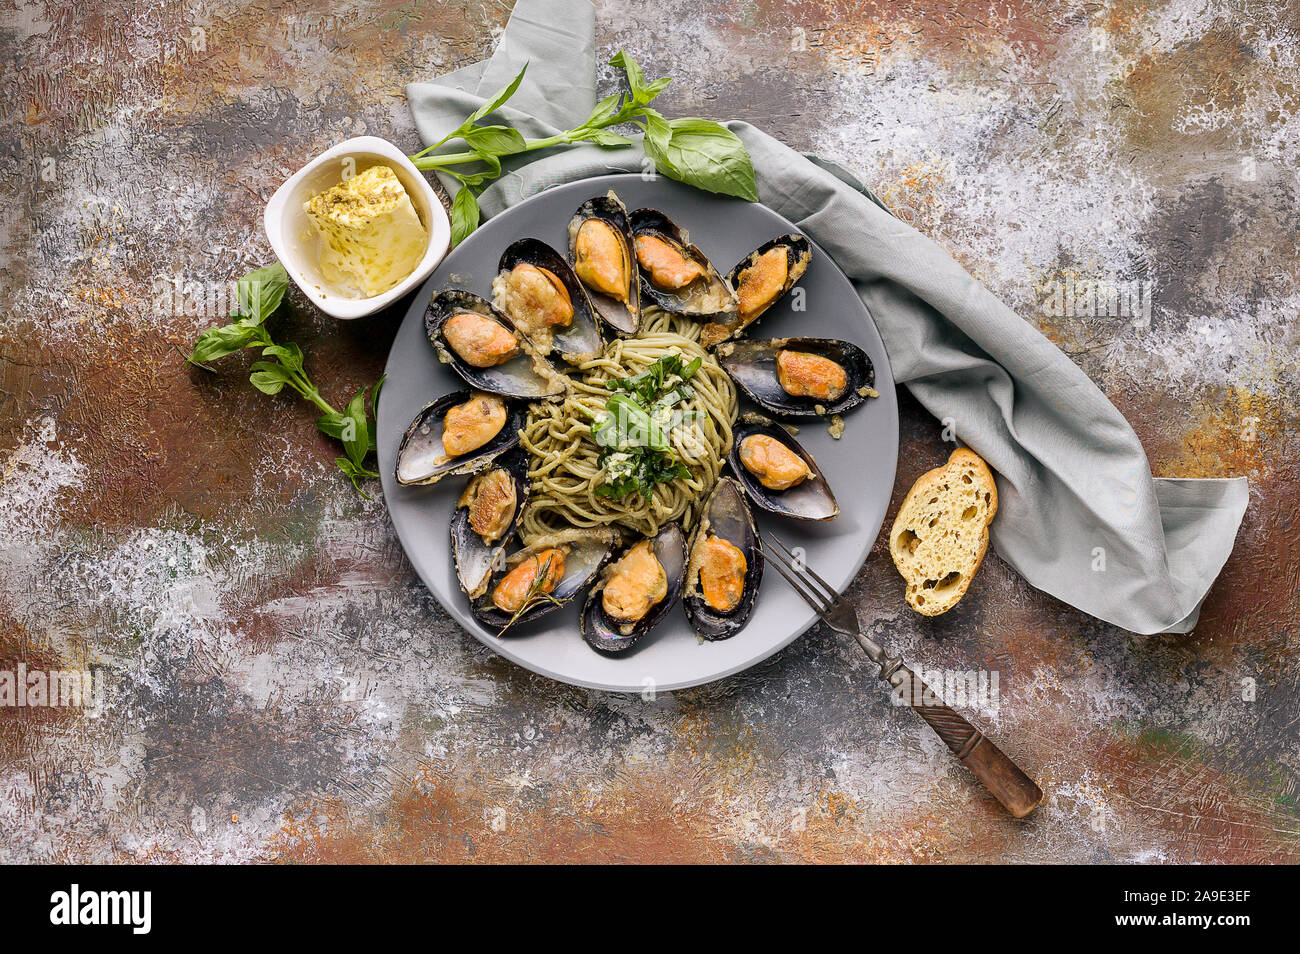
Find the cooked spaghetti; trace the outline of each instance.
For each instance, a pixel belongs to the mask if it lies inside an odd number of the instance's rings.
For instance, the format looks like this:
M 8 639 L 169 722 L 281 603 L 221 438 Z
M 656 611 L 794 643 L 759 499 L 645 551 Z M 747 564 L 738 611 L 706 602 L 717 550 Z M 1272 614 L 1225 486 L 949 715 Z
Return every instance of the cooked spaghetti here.
M 530 455 L 531 497 L 518 526 L 525 546 L 547 533 L 574 527 L 622 526 L 641 534 L 654 535 L 662 525 L 679 519 L 688 531 L 695 520 L 695 507 L 709 495 L 732 446 L 732 428 L 738 412 L 735 386 L 710 355 L 698 344 L 699 323 L 648 306 L 643 313 L 642 331 L 634 338 L 616 340 L 607 345 L 602 356 L 576 367 L 571 374 L 574 390 L 564 401 L 531 404 L 521 442 Z M 591 418 L 601 412 L 612 392 L 606 385 L 612 379 L 640 374 L 656 361 L 675 352 L 689 361 L 699 356 L 704 361 L 690 382 L 695 393 L 680 406 L 695 418 L 670 430 L 669 440 L 676 457 L 685 464 L 691 475 L 655 485 L 648 496 L 633 492 L 614 499 L 596 493 L 607 476 L 599 462 L 600 450 L 591 436 Z

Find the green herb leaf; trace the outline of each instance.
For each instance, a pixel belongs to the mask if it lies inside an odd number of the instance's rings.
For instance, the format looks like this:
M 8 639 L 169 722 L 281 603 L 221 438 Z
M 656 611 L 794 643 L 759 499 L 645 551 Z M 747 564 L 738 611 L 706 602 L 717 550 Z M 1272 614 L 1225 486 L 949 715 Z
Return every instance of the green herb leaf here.
M 457 245 L 476 230 L 480 221 L 480 210 L 473 192 L 468 186 L 464 186 L 457 194 L 453 202 L 452 219 L 452 243 L 453 247 Z
M 640 66 L 631 55 L 620 49 L 609 62 L 610 65 L 621 68 L 625 71 L 629 86 L 635 98 L 645 87 L 644 76 Z
M 242 315 L 257 324 L 263 323 L 279 306 L 289 285 L 289 278 L 283 266 L 278 263 L 250 272 L 236 283 L 236 296 Z
M 289 284 L 289 278 L 283 266 L 278 263 L 252 271 L 236 282 L 236 312 L 231 316 L 236 319 L 227 325 L 205 330 L 195 342 L 187 359 L 191 364 L 202 365 L 243 349 L 272 343 L 269 336 L 261 326 L 280 305 Z
M 663 128 L 648 118 L 645 147 L 659 170 L 669 177 L 711 192 L 735 196 L 751 201 L 758 201 L 758 196 L 751 159 L 744 145 L 736 135 L 716 122 L 692 117 L 668 121 L 669 134 L 665 142 Z
M 475 128 L 466 132 L 463 138 L 476 151 L 484 155 L 484 159 L 505 156 L 520 152 L 526 147 L 526 139 L 516 130 L 507 126 L 494 125 Z M 499 171 L 499 160 L 496 165 Z
M 481 106 L 469 116 L 465 123 L 460 128 L 460 132 L 469 129 L 481 119 L 497 109 L 512 97 L 520 85 L 525 75 L 528 66 L 526 62 L 524 66 L 510 83 L 500 89 Z
M 362 388 L 354 397 L 345 410 L 340 435 L 347 456 L 356 467 L 362 467 L 364 459 L 371 449 L 372 445 L 365 405 L 366 389 Z
M 191 352 L 187 359 L 191 364 L 202 365 L 243 349 L 266 343 L 267 339 L 260 324 L 245 318 L 224 326 L 211 328 L 203 332 L 195 342 Z
M 280 364 L 269 361 L 256 361 L 250 367 L 250 382 L 260 391 L 269 395 L 278 394 L 286 384 L 292 384 L 292 378 L 290 372 Z
M 597 103 L 588 119 L 584 122 L 583 127 L 592 128 L 606 125 L 619 113 L 622 100 L 621 94 L 616 93 L 602 99 Z
M 608 148 L 630 145 L 634 142 L 629 138 L 605 129 L 598 129 L 590 131 L 584 138 L 599 146 Z
M 304 368 L 304 358 L 299 346 L 293 343 L 282 345 L 271 345 L 265 348 L 262 353 L 263 357 L 273 357 L 278 359 L 280 364 L 290 371 L 303 372 Z
M 671 124 L 655 110 L 642 110 L 642 117 L 645 122 L 645 134 L 644 147 L 646 152 L 656 164 L 659 171 L 671 178 L 679 178 L 679 174 L 667 155 L 672 133 Z
M 317 417 L 316 424 L 319 431 L 332 438 L 341 441 L 344 423 L 346 419 L 344 415 L 338 412 L 330 412 Z
M 626 51 L 620 50 L 610 61 L 610 65 L 624 69 L 632 96 L 633 105 L 643 106 L 653 101 L 672 80 L 668 78 L 662 78 L 647 84 L 641 67 Z

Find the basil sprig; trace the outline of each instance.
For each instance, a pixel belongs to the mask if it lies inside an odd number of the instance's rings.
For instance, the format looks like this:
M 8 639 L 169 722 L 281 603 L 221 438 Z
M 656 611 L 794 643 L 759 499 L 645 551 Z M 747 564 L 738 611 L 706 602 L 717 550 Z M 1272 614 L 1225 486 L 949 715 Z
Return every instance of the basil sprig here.
M 609 380 L 608 387 L 613 393 L 607 400 L 603 411 L 593 417 L 591 436 L 601 450 L 597 461 L 606 472 L 606 479 L 596 489 L 597 495 L 614 498 L 636 493 L 647 496 L 657 484 L 690 477 L 690 470 L 673 454 L 668 432 L 672 424 L 673 407 L 695 394 L 689 382 L 701 365 L 702 357 L 685 363 L 679 354 L 670 354 L 659 359 L 638 375 Z
M 712 120 L 690 117 L 669 120 L 649 105 L 671 83 L 671 77 L 647 82 L 639 65 L 626 51 L 619 51 L 609 63 L 624 70 L 629 92 L 615 93 L 599 101 L 583 124 L 553 136 L 528 141 L 510 126 L 478 124 L 505 103 L 517 92 L 528 66 L 447 136 L 411 157 L 418 169 L 443 171 L 463 184 L 452 205 L 452 244 L 458 244 L 478 227 L 481 217 L 476 198 L 488 183 L 500 176 L 502 158 L 548 148 L 587 141 L 608 149 L 630 145 L 634 141 L 610 128 L 626 123 L 641 128 L 645 151 L 661 174 L 704 190 L 754 201 L 758 199 L 753 168 L 747 149 L 734 133 Z M 463 140 L 468 149 L 453 152 L 430 153 L 454 140 Z
M 336 464 L 362 496 L 371 499 L 359 486 L 362 479 L 379 477 L 378 473 L 365 465 L 366 457 L 376 451 L 374 419 L 384 376 L 370 389 L 361 389 L 340 413 L 325 400 L 306 374 L 303 353 L 295 343 L 277 344 L 264 323 L 282 302 L 290 280 L 282 265 L 276 264 L 250 273 L 236 283 L 236 309 L 229 324 L 205 330 L 196 341 L 187 361 L 208 371 L 207 363 L 244 349 L 261 348 L 261 359 L 250 365 L 250 383 L 268 396 L 277 394 L 287 387 L 322 412 L 315 423 L 321 432 L 342 442 L 346 456 L 335 458 Z M 370 412 L 365 406 L 369 390 Z

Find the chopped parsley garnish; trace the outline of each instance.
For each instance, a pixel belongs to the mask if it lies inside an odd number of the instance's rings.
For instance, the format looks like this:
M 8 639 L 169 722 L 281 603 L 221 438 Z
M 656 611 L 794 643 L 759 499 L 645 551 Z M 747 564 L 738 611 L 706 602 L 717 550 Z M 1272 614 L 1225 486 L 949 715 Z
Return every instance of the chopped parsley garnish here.
M 639 375 L 609 380 L 608 387 L 613 391 L 602 412 L 595 415 L 591 429 L 593 438 L 601 449 L 598 461 L 606 473 L 606 481 L 595 489 L 598 495 L 615 498 L 634 493 L 648 495 L 655 485 L 690 476 L 690 471 L 673 453 L 669 439 L 670 430 L 682 421 L 682 413 L 675 407 L 695 395 L 690 380 L 700 368 L 703 359 L 698 357 L 686 363 L 680 354 L 674 353 L 660 358 Z

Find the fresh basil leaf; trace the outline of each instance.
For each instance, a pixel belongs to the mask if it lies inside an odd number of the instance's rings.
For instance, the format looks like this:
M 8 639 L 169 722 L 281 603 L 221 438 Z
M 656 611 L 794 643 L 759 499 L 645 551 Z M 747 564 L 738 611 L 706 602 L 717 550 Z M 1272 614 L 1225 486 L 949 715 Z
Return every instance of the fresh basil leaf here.
M 666 144 L 662 139 L 662 130 L 656 129 L 653 136 L 649 120 L 647 125 L 646 152 L 651 155 L 660 171 L 672 178 L 711 192 L 735 196 L 751 201 L 758 201 L 753 168 L 749 154 L 740 139 L 728 129 L 712 121 L 691 117 L 669 121 L 670 135 Z
M 484 181 L 490 179 L 499 177 L 501 173 L 501 163 L 498 157 L 490 153 L 475 151 L 481 161 L 489 168 L 477 176 Z
M 371 390 L 371 405 L 375 418 L 377 419 L 379 401 L 381 390 L 387 379 L 387 373 L 383 373 L 373 386 Z
M 252 347 L 263 343 L 265 339 L 261 327 L 249 319 L 245 318 L 224 326 L 211 328 L 203 332 L 196 341 L 187 360 L 191 363 L 199 365 L 215 360 L 248 347 Z
M 662 78 L 647 84 L 642 70 L 638 63 L 625 50 L 620 50 L 610 61 L 610 65 L 624 69 L 632 96 L 634 105 L 645 105 L 652 101 L 671 82 L 671 78 Z
M 294 343 L 289 343 L 285 345 L 271 345 L 265 348 L 262 353 L 263 357 L 276 357 L 282 365 L 290 371 L 302 372 L 304 368 L 304 358 L 300 348 Z
M 466 132 L 463 138 L 479 155 L 496 157 L 514 154 L 524 150 L 526 142 L 523 136 L 516 130 L 507 126 L 494 125 L 475 128 Z M 499 171 L 499 161 L 497 167 Z
M 672 132 L 671 124 L 655 110 L 643 110 L 642 115 L 646 124 L 644 142 L 645 151 L 655 163 L 658 170 L 672 178 L 681 178 L 668 153 Z
M 526 62 L 523 67 L 511 82 L 499 90 L 474 112 L 468 118 L 461 128 L 461 132 L 466 131 L 481 119 L 497 109 L 513 96 L 524 78 L 528 66 Z
M 619 50 L 609 62 L 610 65 L 624 69 L 634 99 L 645 90 L 644 75 L 638 63 L 625 50 Z
M 633 144 L 633 140 L 606 129 L 595 129 L 586 134 L 585 139 L 601 147 L 619 147 Z
M 476 188 L 480 187 L 492 177 L 489 172 L 485 171 L 474 173 L 465 173 L 448 170 L 442 170 L 455 178 L 465 186 Z
M 250 272 L 236 283 L 236 299 L 244 317 L 251 318 L 255 324 L 263 323 L 279 306 L 289 285 L 289 278 L 283 266 L 278 263 Z
M 480 210 L 473 192 L 468 186 L 463 186 L 454 199 L 452 213 L 452 243 L 453 247 L 457 245 L 476 230 L 480 221 Z
M 584 127 L 597 127 L 605 125 L 618 113 L 621 107 L 622 97 L 618 92 L 598 101 L 591 114 L 584 123 Z
M 644 105 L 654 100 L 673 80 L 669 77 L 665 77 L 654 81 L 647 85 L 644 89 L 641 96 L 637 98 L 638 105 Z
M 291 380 L 289 371 L 279 364 L 268 361 L 256 361 L 250 367 L 250 382 L 260 391 L 269 395 L 278 394 Z
M 366 389 L 361 389 L 353 398 L 344 412 L 344 419 L 340 436 L 347 456 L 355 466 L 361 467 L 365 457 L 371 447 L 368 422 L 365 406 Z
M 316 426 L 321 432 L 334 439 L 341 440 L 345 416 L 337 412 L 323 414 L 316 419 Z

